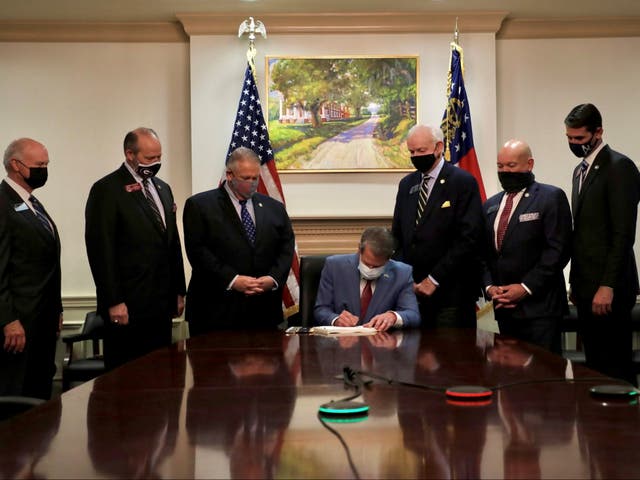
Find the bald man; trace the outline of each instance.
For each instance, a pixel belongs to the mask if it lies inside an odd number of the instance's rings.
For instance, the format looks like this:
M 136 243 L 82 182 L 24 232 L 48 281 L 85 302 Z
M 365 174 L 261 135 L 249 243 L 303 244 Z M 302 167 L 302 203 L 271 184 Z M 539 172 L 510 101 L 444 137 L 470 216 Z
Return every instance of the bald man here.
M 569 261 L 572 220 L 569 204 L 565 193 L 557 187 L 536 182 L 533 173 L 534 159 L 530 148 L 524 141 L 510 139 L 498 152 L 497 165 L 499 181 L 504 190 L 486 201 L 484 208 L 487 240 L 489 244 L 484 275 L 485 290 L 493 302 L 495 314 L 501 333 L 541 346 L 556 353 L 560 353 L 560 336 L 559 323 L 567 308 L 567 297 L 563 269 Z
M 111 369 L 154 350 L 172 344 L 172 317 L 180 316 L 184 308 L 185 282 L 182 253 L 176 222 L 176 205 L 169 185 L 156 176 L 161 166 L 162 150 L 159 138 L 153 129 L 141 127 L 126 134 L 123 146 L 125 161 L 118 169 L 98 181 L 92 186 L 86 206 L 85 240 L 89 262 L 96 287 L 98 312 L 105 322 L 104 354 L 106 368 Z
M 55 370 L 55 349 L 62 322 L 60 253 L 60 241 L 55 224 L 42 205 L 33 195 L 34 190 L 43 186 L 47 182 L 49 159 L 47 149 L 40 143 L 27 137 L 12 141 L 4 153 L 4 165 L 7 175 L 0 185 L 0 342 L 0 396 L 19 395 L 47 399 L 51 396 L 52 381 Z

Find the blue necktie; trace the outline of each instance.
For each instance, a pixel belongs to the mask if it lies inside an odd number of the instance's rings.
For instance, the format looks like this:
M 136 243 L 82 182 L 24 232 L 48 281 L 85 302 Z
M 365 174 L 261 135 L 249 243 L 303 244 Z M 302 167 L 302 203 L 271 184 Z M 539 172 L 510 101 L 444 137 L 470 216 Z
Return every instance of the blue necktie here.
M 49 221 L 46 213 L 42 204 L 32 195 L 28 198 L 33 207 L 37 218 L 43 225 L 52 236 L 54 236 L 54 233 L 52 225 Z
M 256 232 L 256 228 L 254 223 L 250 215 L 246 205 L 247 204 L 247 200 L 240 201 L 241 209 L 241 220 L 246 233 L 249 239 L 251 244 L 255 244 Z

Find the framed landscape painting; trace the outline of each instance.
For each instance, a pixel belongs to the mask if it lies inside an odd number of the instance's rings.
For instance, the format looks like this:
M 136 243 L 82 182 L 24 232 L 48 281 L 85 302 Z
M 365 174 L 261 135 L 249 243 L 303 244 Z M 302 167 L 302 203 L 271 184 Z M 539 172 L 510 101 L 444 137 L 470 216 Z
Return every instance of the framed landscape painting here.
M 413 170 L 404 142 L 407 132 L 416 122 L 418 56 L 372 57 L 351 57 L 267 57 L 268 115 L 268 129 L 277 167 L 280 172 L 345 172 Z

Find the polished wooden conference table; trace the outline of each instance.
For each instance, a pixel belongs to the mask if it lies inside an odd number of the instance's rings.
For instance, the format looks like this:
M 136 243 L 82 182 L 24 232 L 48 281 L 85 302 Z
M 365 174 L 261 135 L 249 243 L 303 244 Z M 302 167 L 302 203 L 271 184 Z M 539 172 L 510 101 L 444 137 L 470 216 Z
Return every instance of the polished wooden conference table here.
M 0 478 L 355 478 L 578 478 L 640 478 L 640 408 L 634 400 L 601 401 L 590 396 L 589 387 L 610 382 L 607 378 L 529 345 L 480 330 L 450 330 L 408 331 L 370 336 L 330 337 L 306 335 L 287 336 L 281 332 L 221 332 L 193 338 L 153 353 L 71 391 L 24 414 L 0 424 Z M 341 436 L 345 444 L 321 423 L 317 414 L 320 404 L 349 395 L 353 390 L 342 381 L 344 366 L 395 380 L 440 388 L 463 384 L 498 387 L 489 401 L 466 404 L 448 400 L 442 392 L 377 380 L 365 388 L 361 399 L 371 407 L 368 417 L 355 421 L 326 424 Z

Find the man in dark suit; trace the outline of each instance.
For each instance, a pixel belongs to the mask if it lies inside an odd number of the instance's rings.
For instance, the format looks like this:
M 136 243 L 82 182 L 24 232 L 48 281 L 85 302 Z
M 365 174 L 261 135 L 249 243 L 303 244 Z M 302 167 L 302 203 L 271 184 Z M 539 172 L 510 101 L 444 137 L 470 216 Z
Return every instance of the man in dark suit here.
M 450 326 L 464 327 L 476 327 L 475 303 L 480 293 L 480 255 L 482 247 L 483 220 L 481 200 L 477 183 L 471 174 L 446 162 L 442 156 L 444 147 L 442 131 L 436 127 L 416 125 L 408 132 L 407 145 L 416 171 L 404 177 L 400 182 L 395 205 L 392 231 L 398 245 L 395 258 L 412 266 L 416 292 L 424 327 Z
M 106 327 L 104 342 L 105 366 L 110 369 L 158 348 L 172 344 L 172 318 L 181 315 L 184 308 L 185 281 L 181 248 L 176 222 L 176 208 L 170 186 L 155 176 L 161 165 L 162 148 L 157 134 L 149 128 L 139 128 L 126 135 L 124 142 L 125 162 L 120 168 L 96 182 L 91 189 L 85 211 L 86 222 L 85 239 L 89 261 L 96 286 L 98 311 L 105 321 Z
M 560 322 L 567 309 L 567 299 L 563 268 L 569 262 L 572 218 L 566 194 L 557 187 L 536 182 L 532 171 L 534 164 L 531 150 L 527 144 L 518 140 L 510 140 L 499 150 L 497 163 L 499 180 L 504 190 L 487 200 L 484 206 L 486 234 L 488 247 L 484 283 L 486 292 L 493 301 L 495 316 L 500 328 L 500 332 L 543 347 L 556 353 L 561 353 Z
M 7 148 L 4 155 L 4 165 L 8 175 L 0 185 L 0 321 L 2 348 L 0 352 L 0 396 L 18 395 L 49 399 L 55 370 L 55 349 L 62 322 L 60 251 L 60 241 L 55 224 L 38 200 L 32 194 L 33 190 L 43 186 L 47 179 L 49 159 L 47 149 L 37 141 L 25 137 L 12 142 Z
M 638 291 L 638 275 L 633 249 L 635 238 L 638 202 L 640 198 L 640 174 L 634 162 L 624 155 L 613 150 L 602 141 L 603 130 L 601 114 L 593 104 L 582 104 L 575 107 L 565 119 L 566 133 L 571 151 L 583 161 L 573 171 L 572 204 L 574 223 L 574 235 L 570 276 L 571 298 L 578 311 L 579 327 L 588 366 L 611 376 L 636 382 L 631 368 L 632 350 L 631 310 L 635 304 Z
M 420 316 L 413 286 L 412 270 L 410 266 L 390 259 L 394 249 L 394 238 L 387 229 L 380 227 L 369 227 L 362 233 L 358 254 L 336 255 L 327 258 L 321 276 L 314 311 L 316 323 L 320 325 L 350 326 L 361 325 L 384 331 L 392 327 L 415 326 L 420 325 Z
M 187 200 L 184 211 L 185 247 L 193 270 L 189 285 L 186 315 L 191 336 L 218 329 L 273 329 L 283 321 L 282 304 L 282 289 L 287 279 L 294 252 L 294 236 L 290 220 L 282 203 L 256 192 L 260 171 L 260 160 L 252 150 L 241 147 L 232 152 L 227 162 L 226 181 L 218 188 L 194 195 Z

